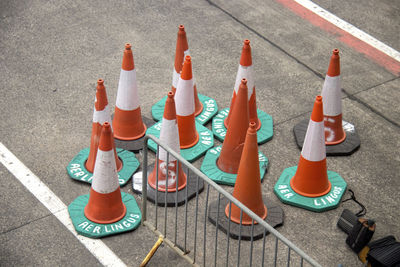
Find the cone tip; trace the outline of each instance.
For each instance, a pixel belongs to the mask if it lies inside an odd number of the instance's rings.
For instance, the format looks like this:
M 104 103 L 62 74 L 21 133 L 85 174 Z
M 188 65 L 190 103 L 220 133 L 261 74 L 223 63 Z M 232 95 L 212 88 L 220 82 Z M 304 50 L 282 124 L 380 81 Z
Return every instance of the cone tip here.
M 131 44 L 130 43 L 126 43 L 125 46 L 125 50 L 131 50 Z
M 337 49 L 333 49 L 333 55 L 339 55 L 339 49 L 335 48 Z
M 103 124 L 103 128 L 106 130 L 110 129 L 110 123 L 108 122 L 104 122 Z
M 179 31 L 185 31 L 185 28 L 183 24 L 180 24 L 179 27 Z
M 322 96 L 318 95 L 315 100 L 314 107 L 311 116 L 311 120 L 315 122 L 322 122 L 323 120 L 323 109 Z
M 248 84 L 247 83 L 247 79 L 246 78 L 242 78 L 241 83 L 244 85 Z
M 246 45 L 246 46 L 250 45 L 250 40 L 249 39 L 245 39 L 244 41 L 244 45 Z
M 190 55 L 186 55 L 185 57 L 185 61 L 191 62 L 191 56 Z
M 174 95 L 174 92 L 173 91 L 169 91 L 167 94 L 167 95 L 169 99 L 173 99 Z
M 251 131 L 252 132 L 256 132 L 256 123 L 254 122 L 250 122 L 249 124 L 249 128 Z
M 97 80 L 97 84 L 100 85 L 104 85 L 104 80 L 100 78 L 100 79 Z

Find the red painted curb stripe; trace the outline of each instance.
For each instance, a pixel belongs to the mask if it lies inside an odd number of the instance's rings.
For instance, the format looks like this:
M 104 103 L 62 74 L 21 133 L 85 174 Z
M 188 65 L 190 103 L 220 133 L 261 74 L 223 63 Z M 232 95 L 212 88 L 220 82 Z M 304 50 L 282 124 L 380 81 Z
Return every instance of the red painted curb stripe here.
M 368 58 L 372 60 L 396 76 L 400 76 L 400 63 L 396 60 L 382 52 L 365 42 L 357 38 L 352 35 L 329 22 L 319 16 L 296 2 L 292 0 L 275 0 L 280 3 L 298 15 L 302 18 L 308 20 L 312 24 L 334 35 L 337 39 L 351 47 L 357 51 L 363 54 Z

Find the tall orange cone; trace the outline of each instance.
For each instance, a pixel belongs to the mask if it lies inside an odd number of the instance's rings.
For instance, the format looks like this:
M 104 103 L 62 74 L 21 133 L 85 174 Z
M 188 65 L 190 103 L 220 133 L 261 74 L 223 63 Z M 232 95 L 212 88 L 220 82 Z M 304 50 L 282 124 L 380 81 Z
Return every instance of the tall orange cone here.
M 122 65 L 118 87 L 117 97 L 114 117 L 113 120 L 114 137 L 121 140 L 136 140 L 144 136 L 147 128 L 142 119 L 138 92 L 136 78 L 136 71 L 134 67 L 134 63 L 133 56 L 130 44 L 126 44 L 123 56 Z
M 111 118 L 109 110 L 108 101 L 106 91 L 104 84 L 104 80 L 100 79 L 97 82 L 95 103 L 94 108 L 93 115 L 92 132 L 91 139 L 89 156 L 85 164 L 85 166 L 88 171 L 93 173 L 94 169 L 95 161 L 97 153 L 102 126 L 103 122 L 111 122 Z M 122 162 L 118 157 L 114 147 L 115 158 L 117 165 L 117 170 L 120 170 L 122 167 Z
M 259 168 L 257 137 L 256 124 L 252 121 L 247 132 L 246 139 L 240 163 L 238 174 L 233 192 L 233 196 L 259 216 L 260 218 L 265 219 L 267 216 L 267 208 L 264 204 L 262 199 L 260 175 Z M 234 203 L 231 208 L 231 220 L 236 223 L 240 223 L 240 210 Z M 242 214 L 242 224 L 247 225 L 252 225 L 252 219 L 245 213 Z M 229 218 L 229 205 L 227 205 L 225 209 L 225 213 Z
M 217 161 L 218 168 L 224 172 L 231 173 L 238 173 L 238 170 L 244 144 L 249 123 L 248 94 L 247 79 L 243 78 L 240 85 L 237 93 L 235 105 L 230 113 L 231 115 L 231 123 L 228 128 L 226 137 L 223 143 L 220 155 Z
M 317 96 L 315 102 L 304 143 L 296 173 L 290 183 L 293 190 L 299 194 L 308 197 L 318 197 L 327 194 L 331 188 L 331 184 L 328 180 L 326 162 L 326 154 L 324 141 L 323 104 L 321 96 Z
M 280 207 L 273 204 L 262 195 L 260 174 L 259 167 L 259 155 L 257 141 L 257 135 L 256 124 L 251 121 L 246 134 L 243 151 L 241 156 L 239 169 L 233 193 L 233 197 L 239 201 L 253 212 L 259 217 L 274 227 L 283 224 L 283 211 Z M 243 240 L 255 240 L 263 237 L 265 229 L 253 219 L 245 212 L 240 209 L 237 205 L 224 198 L 221 201 L 219 200 L 210 204 L 209 211 L 209 220 L 226 233 L 229 228 L 229 235 L 234 238 L 239 238 Z
M 230 111 L 233 108 L 241 81 L 244 77 L 248 80 L 248 84 L 249 92 L 248 96 L 249 108 L 249 116 L 250 122 L 256 123 L 256 128 L 257 130 L 262 126 L 258 118 L 257 113 L 256 97 L 255 88 L 254 74 L 253 69 L 251 51 L 250 42 L 247 38 L 244 42 L 236 79 L 235 85 L 230 106 Z M 228 116 L 225 120 L 224 123 L 227 128 L 231 117 L 230 113 Z
M 109 122 L 111 126 L 111 118 L 109 110 L 107 95 L 105 86 L 104 85 L 104 80 L 100 79 L 97 82 L 96 93 L 94 106 L 92 124 L 92 132 L 91 136 L 90 147 L 82 149 L 71 161 L 66 168 L 69 176 L 73 179 L 83 182 L 92 183 L 94 170 L 103 122 Z M 115 160 L 117 165 L 117 170 L 119 174 L 119 182 L 121 186 L 126 184 L 138 168 L 140 164 L 133 153 L 120 148 L 116 149 L 114 144 L 113 152 L 115 156 Z
M 258 144 L 262 144 L 272 139 L 273 133 L 273 121 L 271 116 L 261 110 L 257 109 L 256 100 L 255 82 L 254 71 L 251 52 L 250 41 L 246 39 L 243 44 L 240 62 L 237 73 L 233 92 L 230 107 L 220 110 L 217 115 L 213 118 L 212 125 L 212 130 L 216 138 L 221 141 L 224 141 L 229 124 L 231 120 L 233 108 L 236 102 L 239 87 L 242 79 L 247 78 L 248 95 L 249 121 L 256 124 Z
M 324 107 L 323 114 L 324 112 L 325 141 L 326 145 L 335 145 L 340 143 L 344 141 L 346 137 L 346 134 L 342 126 L 342 106 L 341 93 L 340 70 L 340 62 L 339 51 L 338 49 L 334 49 L 331 57 L 329 66 L 323 86 L 322 93 Z
M 275 186 L 274 191 L 283 202 L 315 211 L 321 211 L 334 208 L 338 206 L 341 198 L 346 188 L 347 184 L 338 174 L 331 171 L 327 171 L 324 127 L 323 104 L 323 97 L 317 95 L 305 137 L 304 144 L 301 153 L 299 162 L 297 167 L 292 167 L 285 169 Z
M 177 92 L 176 91 L 177 86 L 182 69 L 184 61 L 186 55 L 189 55 L 189 48 L 185 30 L 184 25 L 179 25 L 179 27 L 177 37 L 176 48 L 174 68 L 173 72 L 172 89 L 173 93 Z M 202 111 L 203 109 L 203 105 L 200 101 L 197 92 L 196 84 L 194 84 L 194 94 L 195 116 L 199 115 Z
M 101 134 L 94 172 L 94 176 L 90 193 L 89 201 L 84 211 L 85 216 L 91 221 L 98 223 L 105 224 L 112 223 L 118 221 L 125 216 L 126 208 L 122 201 L 120 189 L 118 181 L 118 175 L 116 169 L 116 164 L 113 150 L 114 144 L 110 123 L 104 122 Z
M 177 173 L 177 160 L 171 155 L 167 156 L 167 152 L 160 146 L 159 151 L 158 163 L 159 164 L 155 164 L 153 171 L 148 175 L 148 182 L 151 187 L 157 190 L 157 165 L 158 165 L 158 190 L 161 191 L 165 191 L 167 185 L 168 187 L 168 192 L 172 192 L 176 191 L 176 181 L 178 177 L 178 190 L 182 190 L 186 185 L 187 178 L 185 173 L 183 172 L 181 163 L 179 165 L 179 169 Z M 160 140 L 162 141 L 175 151 L 179 153 L 180 152 L 179 141 L 179 134 L 176 119 L 176 114 L 174 96 L 174 92 L 169 91 L 162 122 L 162 126 L 160 134 Z M 166 182 L 168 175 L 168 185 Z M 168 168 L 167 165 L 167 159 L 168 161 Z
M 196 129 L 195 123 L 194 108 L 194 100 L 193 96 L 194 92 L 193 87 L 193 81 L 191 60 L 191 56 L 186 56 L 185 60 L 179 80 L 175 96 L 176 111 L 178 127 L 179 130 L 180 148 L 189 148 L 194 146 L 199 140 L 199 135 Z
M 122 192 L 120 190 L 114 152 L 114 140 L 110 123 L 104 122 L 101 133 L 94 171 L 94 177 L 89 195 L 84 195 L 77 198 L 67 207 L 73 224 L 78 233 L 92 238 L 96 238 L 133 230 L 139 226 L 141 218 L 141 212 L 133 196 Z

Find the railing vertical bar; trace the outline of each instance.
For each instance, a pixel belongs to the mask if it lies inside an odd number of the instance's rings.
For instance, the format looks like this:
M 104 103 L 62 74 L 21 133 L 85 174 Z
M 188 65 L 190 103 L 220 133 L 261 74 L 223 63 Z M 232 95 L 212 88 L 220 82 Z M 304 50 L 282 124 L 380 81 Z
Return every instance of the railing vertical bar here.
M 175 241 L 174 243 L 176 246 L 177 242 L 177 229 L 178 219 L 177 221 L 178 215 L 178 193 L 179 175 L 179 160 L 176 160 L 176 179 L 175 184 L 176 182 L 175 202 Z
M 254 219 L 252 219 L 251 232 L 251 238 L 250 253 L 250 259 L 249 263 L 250 262 L 249 266 L 252 266 L 252 259 L 253 253 L 253 249 L 254 237 L 253 239 L 254 231 Z
M 169 152 L 167 152 L 166 169 L 166 181 L 165 186 L 164 203 L 164 237 L 168 236 L 167 235 L 167 204 L 168 188 L 168 184 L 169 174 L 168 170 L 169 162 Z
M 159 155 L 159 151 L 160 147 L 158 143 L 157 145 L 156 158 L 155 162 L 156 166 L 156 182 L 155 199 L 155 211 L 156 215 L 155 224 L 155 229 L 159 228 L 158 227 L 158 192 L 159 186 L 158 188 L 159 178 L 159 160 L 158 162 Z
M 147 218 L 147 160 L 148 154 L 147 139 L 146 137 L 144 141 L 143 158 L 143 164 L 142 183 L 142 224 Z
M 216 222 L 216 226 L 215 243 L 214 260 L 214 266 L 216 266 L 217 260 L 217 253 L 218 231 L 218 221 L 220 209 L 220 198 L 221 194 L 219 192 L 218 195 L 218 200 L 217 211 Z
M 206 202 L 205 207 L 204 224 L 204 229 L 203 246 L 203 266 L 206 266 L 206 234 L 207 216 L 208 203 L 209 195 L 209 190 L 210 186 L 208 183 L 207 187 Z
M 262 251 L 263 249 L 262 256 L 262 267 L 264 266 L 265 258 L 265 249 L 266 233 L 266 229 L 264 229 L 263 236 L 263 242 Z
M 304 258 L 302 257 L 301 256 L 300 267 L 303 267 L 303 262 Z
M 238 251 L 237 266 L 240 266 L 240 254 L 241 238 L 242 222 L 243 215 L 243 211 L 241 208 L 240 213 L 240 221 L 239 230 L 238 247 Z
M 197 176 L 196 193 L 196 202 L 195 219 L 195 227 L 194 232 L 195 230 L 194 243 L 194 256 L 193 263 L 195 263 L 196 257 L 197 234 L 197 230 L 198 212 L 198 205 L 199 187 L 199 177 Z
M 190 177 L 189 176 L 189 169 L 188 167 L 186 175 L 187 177 L 187 186 L 185 188 L 185 229 L 184 246 L 184 251 L 186 254 L 187 250 L 187 221 L 188 207 L 187 202 L 188 204 L 188 185 Z
M 287 267 L 290 267 L 290 254 L 291 250 L 289 246 L 288 248 L 287 263 Z
M 274 260 L 274 265 L 275 267 L 277 263 L 277 259 L 278 245 L 278 239 L 279 238 L 275 237 L 275 245 Z
M 230 237 L 230 231 L 231 215 L 231 202 L 229 199 L 229 214 L 228 219 L 229 219 L 228 223 L 227 240 L 227 245 L 226 262 L 226 267 L 228 267 L 229 259 L 229 253 Z

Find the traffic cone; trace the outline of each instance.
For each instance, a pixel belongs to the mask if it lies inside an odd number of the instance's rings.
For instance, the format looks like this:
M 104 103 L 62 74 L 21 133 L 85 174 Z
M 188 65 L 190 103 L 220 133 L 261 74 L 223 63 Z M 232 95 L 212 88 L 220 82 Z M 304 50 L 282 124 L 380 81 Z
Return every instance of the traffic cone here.
M 94 169 L 95 161 L 97 153 L 102 126 L 103 122 L 111 122 L 111 118 L 109 110 L 108 101 L 106 91 L 104 84 L 104 80 L 100 79 L 97 81 L 96 94 L 93 115 L 92 131 L 89 156 L 85 164 L 86 169 L 93 174 Z M 122 167 L 122 163 L 118 156 L 114 147 L 115 158 L 117 165 L 118 172 Z
M 323 106 L 322 97 L 317 95 L 314 105 L 307 131 L 296 174 L 290 182 L 292 189 L 299 194 L 308 197 L 318 197 L 327 194 L 331 188 L 331 184 L 327 176 L 326 155 L 324 140 Z
M 213 118 L 212 125 L 212 130 L 216 138 L 222 141 L 225 139 L 227 129 L 231 120 L 233 108 L 236 102 L 239 87 L 242 79 L 247 78 L 248 95 L 249 121 L 256 123 L 258 144 L 262 144 L 272 139 L 273 133 L 273 121 L 271 116 L 261 110 L 257 109 L 256 100 L 255 82 L 250 43 L 250 41 L 246 39 L 243 44 L 239 67 L 237 73 L 233 92 L 230 107 L 229 109 L 226 108 L 219 111 L 217 115 Z
M 250 42 L 247 38 L 244 42 L 238 70 L 230 107 L 230 110 L 232 110 L 235 103 L 236 98 L 241 81 L 244 77 L 248 80 L 248 84 L 249 92 L 248 96 L 249 108 L 249 118 L 250 122 L 256 123 L 256 130 L 260 129 L 261 125 L 260 121 L 258 118 L 257 113 L 256 98 L 254 77 L 251 52 Z M 224 122 L 226 129 L 228 126 L 231 116 L 229 113 Z
M 194 78 L 194 95 L 193 93 L 194 100 L 194 113 L 196 121 L 203 125 L 210 121 L 214 115 L 218 112 L 218 108 L 217 104 L 215 100 L 207 96 L 198 93 L 196 83 Z M 189 47 L 184 25 L 179 25 L 178 29 L 176 45 L 175 58 L 172 79 L 172 91 L 176 94 L 176 90 L 181 73 L 185 57 L 185 56 L 190 55 L 189 51 Z M 166 96 L 159 101 L 153 105 L 151 110 L 153 119 L 157 121 L 162 120 Z
M 116 168 L 116 163 L 113 150 L 114 150 L 114 143 L 110 124 L 106 121 L 103 126 L 99 144 L 94 172 L 94 176 L 91 188 L 89 201 L 84 211 L 85 216 L 91 221 L 103 224 L 109 224 L 118 221 L 125 216 L 126 208 L 122 201 Z
M 283 202 L 318 212 L 334 208 L 338 206 L 341 198 L 347 186 L 346 182 L 336 173 L 331 171 L 327 171 L 325 141 L 324 134 L 323 97 L 317 95 L 305 137 L 304 144 L 301 153 L 299 162 L 297 167 L 292 167 L 285 169 L 275 186 L 274 191 Z
M 186 55 L 180 78 L 179 79 L 175 96 L 176 111 L 179 134 L 180 148 L 189 148 L 194 146 L 199 140 L 199 135 L 196 129 L 195 123 L 194 108 L 194 102 L 193 93 L 194 95 L 193 84 L 191 57 Z
M 175 94 L 181 71 L 183 66 L 184 60 L 186 55 L 189 55 L 189 48 L 185 30 L 184 25 L 179 25 L 179 27 L 177 37 L 176 48 L 174 68 L 173 74 L 172 87 L 172 92 Z M 202 111 L 203 109 L 203 105 L 200 101 L 197 92 L 196 84 L 194 84 L 194 96 L 195 112 L 195 116 L 199 115 Z
M 120 191 L 114 151 L 114 141 L 110 123 L 104 122 L 100 138 L 94 171 L 94 178 L 89 195 L 84 195 L 77 198 L 67 207 L 73 224 L 78 233 L 93 238 L 97 238 L 105 236 L 133 230 L 139 226 L 141 218 L 141 212 L 133 196 Z
M 249 123 L 248 94 L 247 79 L 243 78 L 240 85 L 238 90 L 235 104 L 232 110 L 231 114 L 231 123 L 228 128 L 226 137 L 223 143 L 220 155 L 217 161 L 217 165 L 220 170 L 227 173 L 238 173 L 238 170 L 244 144 Z
M 106 89 L 104 85 L 104 80 L 100 79 L 97 81 L 96 94 L 93 113 L 91 138 L 90 147 L 82 149 L 71 161 L 66 168 L 69 176 L 73 179 L 83 182 L 92 183 L 99 142 L 103 123 L 108 121 L 111 126 L 111 116 L 110 116 Z M 117 170 L 119 175 L 119 182 L 121 186 L 126 184 L 138 168 L 140 164 L 133 153 L 129 151 L 120 148 L 116 149 L 113 142 L 114 147 L 113 149 L 117 166 Z
M 183 171 L 180 163 L 178 174 L 177 173 L 177 160 L 171 155 L 167 156 L 167 152 L 160 146 L 159 151 L 158 164 L 155 164 L 153 170 L 148 177 L 148 183 L 153 188 L 160 191 L 165 191 L 167 185 L 168 187 L 168 192 L 172 192 L 176 191 L 176 180 L 178 176 L 178 190 L 185 188 L 187 179 L 186 175 Z M 170 91 L 166 102 L 160 135 L 160 139 L 171 148 L 178 153 L 180 152 L 178 126 L 177 127 L 174 96 L 174 92 Z M 158 190 L 157 187 L 157 165 L 159 169 L 158 172 Z M 166 184 L 167 176 L 167 169 L 168 171 L 168 185 Z M 168 162 L 168 168 L 167 165 L 167 160 Z
M 252 211 L 259 217 L 272 226 L 275 227 L 283 224 L 283 210 L 278 206 L 273 204 L 268 200 L 262 196 L 259 166 L 259 157 L 257 141 L 257 135 L 256 124 L 251 121 L 246 134 L 243 151 L 241 156 L 239 169 L 233 193 L 233 197 L 235 198 Z M 243 211 L 235 204 L 224 198 L 210 204 L 209 211 L 209 220 L 219 228 L 226 233 L 229 228 L 229 235 L 234 238 L 245 240 L 255 240 L 263 237 L 265 232 L 265 228 Z M 240 97 L 240 91 L 242 87 L 240 87 L 238 97 Z M 235 117 L 231 117 L 233 122 Z
M 256 124 L 252 121 L 247 132 L 243 152 L 241 156 L 240 166 L 233 193 L 233 196 L 264 220 L 267 216 L 267 208 L 264 204 L 262 199 L 260 175 L 259 169 L 258 150 L 257 141 Z M 236 223 L 240 224 L 240 216 L 241 210 L 234 203 L 231 208 L 231 220 Z M 242 225 L 252 225 L 252 218 L 244 212 L 242 215 Z M 229 217 L 229 205 L 226 205 L 225 212 L 226 216 Z
M 329 66 L 324 83 L 322 91 L 323 102 L 324 106 L 324 110 L 325 142 L 326 145 L 335 145 L 340 143 L 344 141 L 346 137 L 346 133 L 343 129 L 342 122 L 342 109 L 341 94 L 340 71 L 340 63 L 339 50 L 335 48 L 331 57 Z
M 119 80 L 115 112 L 113 120 L 114 137 L 121 140 L 136 140 L 144 136 L 147 128 L 142 119 L 136 80 L 136 71 L 134 67 L 134 63 L 133 56 L 130 44 L 126 44 L 122 62 L 122 67 Z

